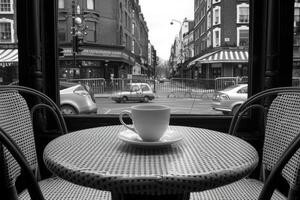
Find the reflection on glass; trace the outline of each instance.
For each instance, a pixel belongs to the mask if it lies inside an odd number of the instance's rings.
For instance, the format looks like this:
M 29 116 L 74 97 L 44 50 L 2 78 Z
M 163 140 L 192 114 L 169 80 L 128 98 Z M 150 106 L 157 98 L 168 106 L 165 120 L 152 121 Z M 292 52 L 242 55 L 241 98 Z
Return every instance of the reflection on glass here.
M 60 50 L 59 65 L 59 77 L 61 81 L 84 85 L 90 88 L 89 92 L 94 99 L 98 107 L 97 114 L 117 114 L 130 105 L 126 103 L 117 104 L 110 97 L 118 91 L 122 91 L 132 83 L 148 83 L 155 94 L 155 99 L 147 103 L 165 104 L 170 105 L 172 114 L 200 114 L 221 115 L 225 112 L 214 109 L 212 99 L 215 94 L 230 86 L 248 82 L 249 10 L 249 2 L 245 0 L 240 1 L 226 0 L 226 5 L 220 0 L 183 0 L 179 1 L 165 0 L 159 2 L 160 6 L 150 1 L 144 0 L 135 1 L 127 0 L 114 1 L 106 0 L 58 0 L 58 25 L 57 37 Z M 0 4 L 0 64 L 3 69 L 0 73 L 0 84 L 8 84 L 17 81 L 18 73 L 17 45 L 15 20 L 14 1 L 8 0 Z M 299 24 L 299 11 L 296 7 L 295 14 L 295 24 Z M 295 40 L 295 50 L 299 51 L 298 44 Z M 298 34 L 299 29 L 295 28 L 295 39 Z M 69 109 L 69 113 L 78 113 Z M 232 114 L 231 109 L 225 114 Z M 295 67 L 295 78 L 298 73 Z M 178 11 L 175 15 L 174 10 Z

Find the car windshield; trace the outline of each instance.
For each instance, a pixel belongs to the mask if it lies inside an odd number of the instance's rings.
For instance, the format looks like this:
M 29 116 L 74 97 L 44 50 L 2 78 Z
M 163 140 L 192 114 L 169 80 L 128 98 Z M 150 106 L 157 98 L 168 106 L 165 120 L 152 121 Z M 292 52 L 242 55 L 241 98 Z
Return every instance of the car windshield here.
M 123 91 L 130 91 L 131 89 L 131 85 L 128 85 L 124 87 Z

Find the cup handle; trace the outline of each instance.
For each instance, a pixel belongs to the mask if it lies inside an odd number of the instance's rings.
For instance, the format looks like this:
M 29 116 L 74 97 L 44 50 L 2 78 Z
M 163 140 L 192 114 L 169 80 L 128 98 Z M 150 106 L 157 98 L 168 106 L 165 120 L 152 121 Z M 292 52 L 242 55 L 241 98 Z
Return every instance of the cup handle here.
M 128 115 L 132 120 L 132 116 L 131 111 L 127 110 L 123 110 L 119 115 L 119 119 L 122 125 L 123 125 L 130 130 L 133 130 L 131 131 L 136 132 L 135 128 L 128 126 L 123 120 L 123 116 L 126 115 Z

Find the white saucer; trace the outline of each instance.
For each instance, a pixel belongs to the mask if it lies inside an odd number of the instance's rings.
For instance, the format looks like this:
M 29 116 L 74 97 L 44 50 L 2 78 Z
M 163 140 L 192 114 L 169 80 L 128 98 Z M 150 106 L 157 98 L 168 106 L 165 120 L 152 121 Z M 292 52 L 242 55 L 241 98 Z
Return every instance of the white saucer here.
M 151 142 L 143 141 L 139 135 L 132 131 L 128 129 L 127 130 L 121 131 L 118 136 L 120 140 L 130 144 L 142 146 L 163 146 L 172 144 L 177 142 L 183 139 L 183 137 L 176 131 L 169 129 L 168 129 L 160 139 L 159 141 Z

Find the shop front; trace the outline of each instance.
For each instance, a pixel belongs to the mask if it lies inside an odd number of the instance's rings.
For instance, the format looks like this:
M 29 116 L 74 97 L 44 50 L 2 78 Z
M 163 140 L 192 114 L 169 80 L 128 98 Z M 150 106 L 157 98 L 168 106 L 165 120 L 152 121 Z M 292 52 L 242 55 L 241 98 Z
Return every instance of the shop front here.
M 4 49 L 0 49 L 0 84 L 3 85 L 9 84 L 17 81 L 18 79 L 18 49 L 16 48 L 6 48 Z
M 203 55 L 195 59 L 188 64 L 188 68 L 194 72 L 198 70 L 198 78 L 214 79 L 218 77 L 234 77 L 238 76 L 240 77 L 248 75 L 248 49 L 243 49 L 232 48 L 228 49 L 220 49 Z
M 134 56 L 127 52 L 121 48 L 104 49 L 96 48 L 90 48 L 88 47 L 83 49 L 79 54 L 73 55 L 73 52 L 71 48 L 63 48 L 64 56 L 60 58 L 59 62 L 60 68 L 60 72 L 59 76 L 63 79 L 79 79 L 102 78 L 106 79 L 127 77 L 127 74 L 132 74 L 132 67 L 134 66 L 135 60 Z

